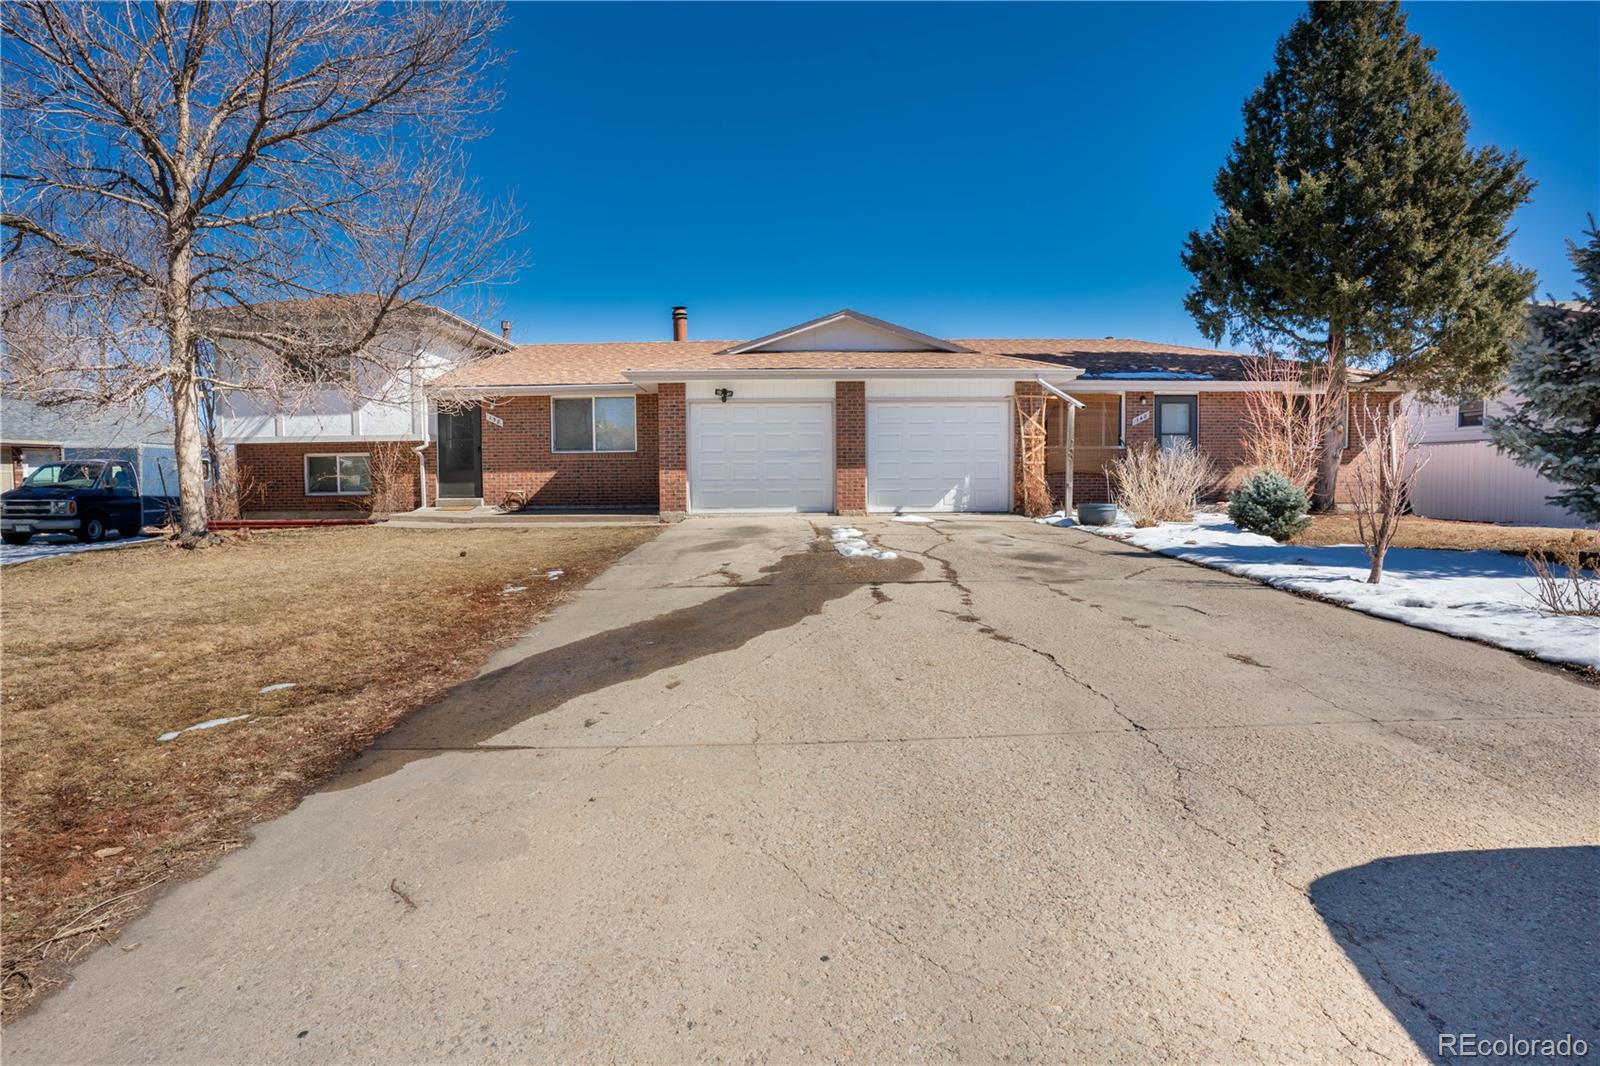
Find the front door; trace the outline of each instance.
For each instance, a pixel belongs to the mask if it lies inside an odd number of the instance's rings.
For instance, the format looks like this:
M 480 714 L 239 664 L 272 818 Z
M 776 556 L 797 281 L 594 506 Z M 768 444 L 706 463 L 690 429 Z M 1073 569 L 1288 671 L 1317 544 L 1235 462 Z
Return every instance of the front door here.
M 439 410 L 437 427 L 438 451 L 438 497 L 443 498 L 479 498 L 482 494 L 481 459 L 481 424 L 479 408 L 475 405 L 456 411 Z
M 1178 447 L 1185 443 L 1194 448 L 1198 448 L 1196 396 L 1157 396 L 1156 401 L 1156 432 L 1160 447 L 1164 450 Z

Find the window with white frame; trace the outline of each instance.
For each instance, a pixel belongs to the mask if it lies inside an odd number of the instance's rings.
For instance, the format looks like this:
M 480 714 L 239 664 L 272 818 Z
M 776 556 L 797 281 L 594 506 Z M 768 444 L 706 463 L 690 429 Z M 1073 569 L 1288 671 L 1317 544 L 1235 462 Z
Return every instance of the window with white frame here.
M 1481 427 L 1484 423 L 1484 413 L 1485 405 L 1483 399 L 1477 399 L 1459 402 L 1457 410 L 1457 422 L 1458 428 L 1464 428 Z
M 370 462 L 368 453 L 324 453 L 305 455 L 305 491 L 307 496 L 345 496 L 366 495 L 371 492 Z
M 631 396 L 552 398 L 552 449 L 557 452 L 632 452 L 636 450 L 636 421 L 635 398 Z

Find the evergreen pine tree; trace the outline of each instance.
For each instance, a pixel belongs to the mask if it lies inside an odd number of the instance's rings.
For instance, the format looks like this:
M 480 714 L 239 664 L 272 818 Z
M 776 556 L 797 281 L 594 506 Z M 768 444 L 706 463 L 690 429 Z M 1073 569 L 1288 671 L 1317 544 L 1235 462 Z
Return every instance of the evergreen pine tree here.
M 1508 416 L 1486 420 L 1491 437 L 1499 448 L 1548 478 L 1569 486 L 1548 499 L 1593 523 L 1600 523 L 1600 233 L 1591 217 L 1586 245 L 1568 244 L 1582 290 L 1571 303 L 1548 302 L 1535 305 L 1530 312 L 1526 339 L 1516 345 L 1508 381 L 1521 404 Z
M 1466 115 L 1456 95 L 1430 67 L 1435 53 L 1410 31 L 1397 4 L 1315 2 L 1277 45 L 1274 68 L 1244 106 L 1244 133 L 1235 143 L 1213 186 L 1222 208 L 1210 227 L 1190 233 L 1182 259 L 1196 279 L 1185 306 L 1214 343 L 1225 336 L 1321 362 L 1333 398 L 1343 396 L 1349 367 L 1362 367 L 1431 398 L 1483 394 L 1500 386 L 1534 283 L 1533 275 L 1505 259 L 1509 218 L 1533 189 L 1519 158 L 1492 147 L 1468 148 Z M 1338 471 L 1340 425 L 1328 425 L 1316 495 L 1318 509 L 1331 508 Z

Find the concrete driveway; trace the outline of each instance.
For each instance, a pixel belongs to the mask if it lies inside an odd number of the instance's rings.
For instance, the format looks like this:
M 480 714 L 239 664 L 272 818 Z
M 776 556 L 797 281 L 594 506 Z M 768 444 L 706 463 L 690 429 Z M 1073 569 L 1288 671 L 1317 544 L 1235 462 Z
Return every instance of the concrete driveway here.
M 408 721 L 351 773 L 275 822 L 207 877 L 179 887 L 81 967 L 76 981 L 5 1033 L 8 1063 L 641 1060 L 1373 1061 L 1436 1058 L 1440 1031 L 1557 1038 L 1569 1031 L 1597 1047 L 1597 688 L 1500 651 L 1366 617 L 1090 536 L 1010 518 L 958 518 L 925 526 L 856 519 L 897 561 L 845 560 L 817 545 L 810 521 L 785 518 L 686 521 L 621 561 L 475 681 Z

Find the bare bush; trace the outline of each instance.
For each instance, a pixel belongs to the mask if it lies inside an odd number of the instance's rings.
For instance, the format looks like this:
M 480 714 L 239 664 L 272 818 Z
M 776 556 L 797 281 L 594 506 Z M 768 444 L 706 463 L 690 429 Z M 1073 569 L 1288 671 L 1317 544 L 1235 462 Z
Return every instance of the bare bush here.
M 1329 403 L 1325 370 L 1267 355 L 1250 360 L 1246 366 L 1246 380 L 1260 387 L 1245 393 L 1245 457 L 1248 467 L 1275 471 L 1295 486 L 1309 493 L 1318 476 L 1321 450 L 1330 425 L 1336 424 L 1340 414 L 1338 403 Z
M 1351 491 L 1359 538 L 1371 560 L 1368 583 L 1380 584 L 1386 553 L 1398 530 L 1402 516 L 1409 508 L 1411 489 L 1417 475 L 1427 462 L 1427 456 L 1417 454 L 1418 431 L 1398 404 L 1365 406 L 1360 435 L 1361 451 L 1350 471 Z
M 208 517 L 227 520 L 241 519 L 250 501 L 260 497 L 266 487 L 248 470 L 241 468 L 234 453 L 224 450 L 219 453 L 213 466 L 211 478 L 206 484 Z
M 1119 506 L 1130 514 L 1136 526 L 1147 527 L 1163 522 L 1192 520 L 1201 492 L 1215 480 L 1215 471 L 1209 460 L 1185 441 L 1174 447 L 1162 448 L 1150 441 L 1142 445 L 1128 448 L 1125 453 L 1111 462 L 1107 470 Z
M 356 506 L 375 515 L 384 516 L 410 510 L 415 506 L 419 471 L 416 453 L 403 443 L 374 444 L 368 456 L 369 472 L 369 490 L 367 494 L 354 498 Z
M 1538 583 L 1534 593 L 1543 612 L 1561 616 L 1600 617 L 1600 557 L 1584 555 L 1579 536 L 1575 534 L 1571 541 L 1548 552 L 1531 552 L 1525 557 Z

